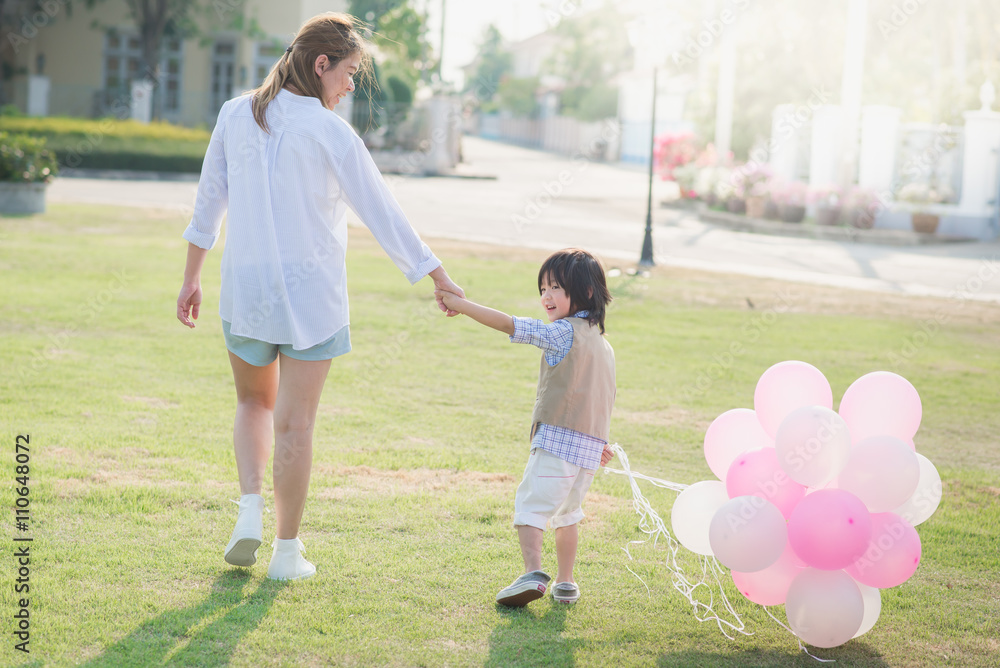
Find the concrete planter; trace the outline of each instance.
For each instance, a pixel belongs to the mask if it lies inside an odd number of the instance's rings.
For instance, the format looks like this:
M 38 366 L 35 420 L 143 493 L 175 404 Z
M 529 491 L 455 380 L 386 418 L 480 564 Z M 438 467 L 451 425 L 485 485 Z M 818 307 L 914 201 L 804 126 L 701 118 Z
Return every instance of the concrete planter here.
M 0 214 L 26 214 L 45 213 L 45 195 L 48 184 L 44 183 L 8 182 L 0 182 Z

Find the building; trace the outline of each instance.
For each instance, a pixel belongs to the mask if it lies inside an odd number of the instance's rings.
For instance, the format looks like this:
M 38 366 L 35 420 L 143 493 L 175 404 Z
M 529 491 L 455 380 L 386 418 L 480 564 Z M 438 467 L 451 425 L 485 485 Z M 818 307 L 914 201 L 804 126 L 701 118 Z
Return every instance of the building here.
M 14 45 L 15 72 L 21 73 L 2 83 L 4 99 L 32 116 L 59 115 L 82 117 L 99 117 L 128 114 L 135 102 L 132 83 L 144 79 L 140 36 L 123 0 L 106 0 L 87 10 L 79 2 L 68 12 L 66 3 L 52 3 L 51 12 L 15 34 L 7 35 L 4 40 Z M 223 102 L 259 85 L 305 20 L 324 11 L 347 11 L 347 0 L 206 0 L 196 18 L 201 35 L 188 38 L 165 37 L 155 100 L 159 119 L 186 126 L 213 125 Z M 254 21 L 267 36 L 257 37 L 229 27 L 242 15 L 244 26 Z

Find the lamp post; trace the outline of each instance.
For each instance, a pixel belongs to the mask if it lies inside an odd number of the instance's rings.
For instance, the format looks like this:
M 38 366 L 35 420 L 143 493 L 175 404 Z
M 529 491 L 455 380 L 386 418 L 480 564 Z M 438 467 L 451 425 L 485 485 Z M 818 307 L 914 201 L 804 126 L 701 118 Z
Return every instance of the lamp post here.
M 653 86 L 652 109 L 650 137 L 650 153 L 648 173 L 648 192 L 646 224 L 639 265 L 649 267 L 655 264 L 653 256 L 652 226 L 653 177 L 655 157 L 656 105 L 658 93 L 657 85 L 658 69 L 654 64 L 653 71 Z

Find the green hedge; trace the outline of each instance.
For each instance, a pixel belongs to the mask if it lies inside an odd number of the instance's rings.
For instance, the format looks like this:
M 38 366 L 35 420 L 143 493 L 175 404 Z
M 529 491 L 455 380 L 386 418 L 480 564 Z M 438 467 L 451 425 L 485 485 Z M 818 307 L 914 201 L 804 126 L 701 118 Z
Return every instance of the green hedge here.
M 199 172 L 210 138 L 208 130 L 181 127 L 162 122 L 142 124 L 132 120 L 104 119 L 87 119 L 56 117 L 36 118 L 0 117 L 0 131 L 15 132 L 46 138 L 48 148 L 55 153 L 60 167 L 72 169 L 112 169 L 175 172 Z

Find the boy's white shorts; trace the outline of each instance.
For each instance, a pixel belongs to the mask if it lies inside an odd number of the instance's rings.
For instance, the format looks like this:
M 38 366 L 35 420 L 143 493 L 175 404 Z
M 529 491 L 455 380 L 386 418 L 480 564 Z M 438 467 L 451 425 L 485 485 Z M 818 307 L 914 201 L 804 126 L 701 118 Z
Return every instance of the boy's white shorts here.
M 533 448 L 524 472 L 524 476 L 516 491 L 515 502 L 514 526 L 529 525 L 544 531 L 548 525 L 554 529 L 575 524 L 584 518 L 582 502 L 593 480 L 594 471 L 570 463 L 540 448 Z

